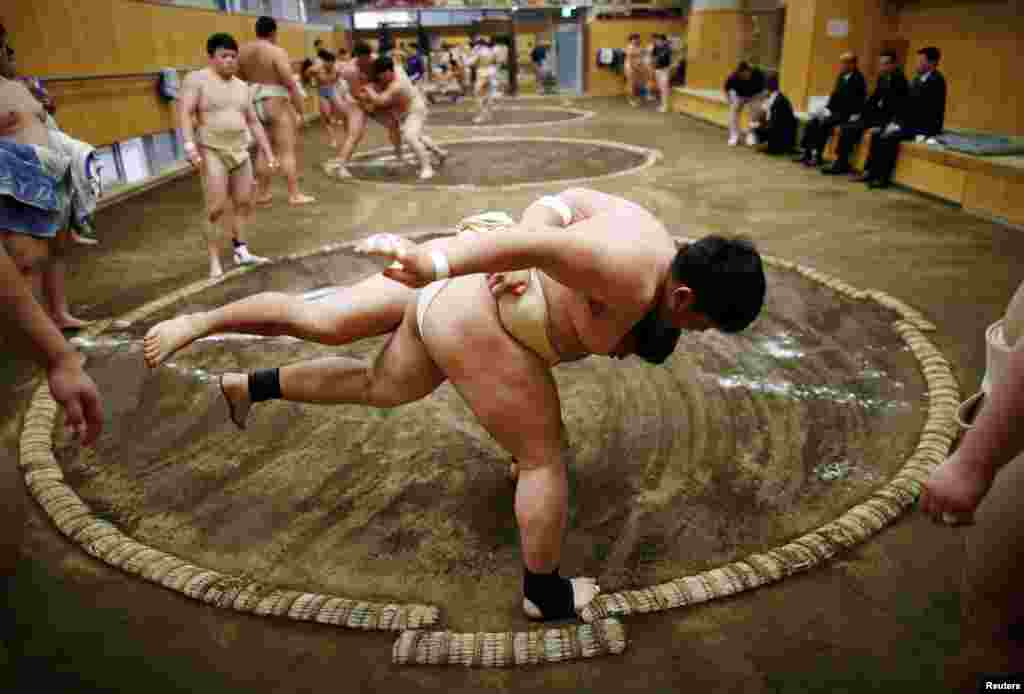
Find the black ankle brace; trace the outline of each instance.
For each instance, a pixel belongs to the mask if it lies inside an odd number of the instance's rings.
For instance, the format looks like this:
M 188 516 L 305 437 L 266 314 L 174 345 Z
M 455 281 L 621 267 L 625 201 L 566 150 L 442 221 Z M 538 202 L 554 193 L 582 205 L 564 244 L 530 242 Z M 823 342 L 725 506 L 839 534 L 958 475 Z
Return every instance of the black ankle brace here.
M 254 403 L 275 399 L 280 399 L 282 396 L 280 382 L 279 369 L 275 368 L 273 369 L 267 369 L 257 370 L 250 373 L 248 379 L 248 384 L 250 401 Z
M 535 604 L 545 619 L 560 619 L 576 617 L 573 587 L 569 579 L 559 576 L 557 569 L 549 574 L 534 574 L 528 569 L 524 569 L 524 596 Z
M 246 242 L 240 241 L 236 238 L 233 238 L 232 241 L 233 247 L 237 249 L 238 248 L 246 245 Z

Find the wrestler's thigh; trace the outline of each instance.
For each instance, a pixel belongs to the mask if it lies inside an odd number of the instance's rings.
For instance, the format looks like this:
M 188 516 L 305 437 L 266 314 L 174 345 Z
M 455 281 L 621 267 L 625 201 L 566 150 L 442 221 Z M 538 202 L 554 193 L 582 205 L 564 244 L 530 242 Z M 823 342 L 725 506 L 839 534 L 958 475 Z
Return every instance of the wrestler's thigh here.
M 401 132 L 404 137 L 408 139 L 418 139 L 421 137 L 425 120 L 425 115 L 421 114 L 411 114 L 401 128 Z
M 202 168 L 203 172 L 202 181 L 207 208 L 213 210 L 222 208 L 226 202 L 228 196 L 230 175 L 219 156 L 209 151 L 203 151 L 202 156 Z
M 247 204 L 251 202 L 254 185 L 253 163 L 250 157 L 245 163 L 234 170 L 230 175 L 230 188 L 232 201 L 236 204 Z
M 372 377 L 373 391 L 371 401 L 380 406 L 396 406 L 420 399 L 434 391 L 446 378 L 443 372 L 434 361 L 420 337 L 416 328 L 417 312 L 415 301 L 407 303 L 403 318 L 373 362 Z
M 344 118 L 346 121 L 348 117 L 346 110 L 345 105 L 340 96 L 336 94 L 330 101 L 331 109 L 335 119 Z
M 410 304 L 415 304 L 417 291 L 387 278 L 379 273 L 355 284 L 344 287 L 335 294 L 318 301 L 308 302 L 305 307 L 306 319 L 319 337 L 330 336 L 331 344 L 346 344 L 354 340 L 380 335 L 393 331 L 399 326 Z
M 39 238 L 15 232 L 7 231 L 0 229 L 0 242 L 20 273 L 25 276 L 29 276 L 36 272 L 49 260 L 51 253 L 51 240 Z
M 354 104 L 346 101 L 339 97 L 336 105 L 337 113 L 345 123 L 347 127 L 351 127 L 352 120 L 354 116 L 354 112 L 361 110 Z
M 351 137 L 362 137 L 366 129 L 369 117 L 365 110 L 356 105 L 352 105 L 348 110 L 348 125 Z
M 292 111 L 292 107 L 288 101 L 280 97 L 271 97 L 265 100 L 264 107 L 270 122 L 268 130 L 274 146 L 290 149 L 294 147 L 296 126 Z
M 521 465 L 532 466 L 560 459 L 563 433 L 558 392 L 548 366 L 535 354 L 513 339 L 500 324 L 494 305 L 481 278 L 467 278 L 467 282 L 449 284 L 433 302 L 424 322 L 424 341 L 432 357 L 468 404 L 481 424 Z

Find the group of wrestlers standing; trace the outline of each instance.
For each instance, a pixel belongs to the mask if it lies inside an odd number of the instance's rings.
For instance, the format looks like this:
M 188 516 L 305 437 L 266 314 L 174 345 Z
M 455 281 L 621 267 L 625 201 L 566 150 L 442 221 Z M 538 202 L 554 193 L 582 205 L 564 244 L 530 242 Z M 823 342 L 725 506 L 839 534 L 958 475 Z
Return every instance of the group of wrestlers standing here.
M 239 47 L 232 36 L 221 33 L 211 36 L 207 44 L 210 66 L 186 76 L 179 102 L 179 116 L 187 159 L 200 171 L 206 198 L 210 277 L 223 275 L 220 257 L 222 235 L 231 235 L 235 263 L 241 265 L 265 261 L 249 251 L 243 231 L 254 205 L 271 205 L 270 178 L 278 168 L 287 178 L 290 205 L 314 203 L 316 199 L 299 191 L 296 146 L 304 115 L 305 84 L 315 84 L 320 98 L 320 113 L 336 155 L 322 163 L 326 173 L 338 179 L 352 178 L 348 165 L 371 119 L 386 128 L 398 162 L 418 165 L 421 181 L 436 176 L 432 157 L 442 164 L 449 155 L 423 132 L 428 114 L 427 98 L 392 54 L 376 54 L 368 44 L 357 41 L 350 59 L 340 58 L 317 43 L 317 57 L 305 61 L 299 74 L 294 73 L 287 51 L 277 43 L 277 23 L 270 17 L 260 17 L 256 23 L 256 39 Z M 475 36 L 467 56 L 448 51 L 446 66 L 453 76 L 473 73 L 479 111 L 473 122 L 490 121 L 499 91 L 498 66 L 507 59 L 507 51 L 487 38 Z M 416 156 L 416 163 L 406 158 L 402 146 L 405 142 Z

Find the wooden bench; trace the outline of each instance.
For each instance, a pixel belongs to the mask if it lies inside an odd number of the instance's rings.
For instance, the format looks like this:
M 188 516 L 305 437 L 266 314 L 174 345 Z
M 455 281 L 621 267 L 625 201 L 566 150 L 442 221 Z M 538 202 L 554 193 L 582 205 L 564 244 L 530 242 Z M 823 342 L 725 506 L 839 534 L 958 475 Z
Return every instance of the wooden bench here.
M 967 211 L 1019 226 L 1024 226 L 1024 156 L 975 156 L 947 150 L 921 143 L 903 142 L 901 146 L 893 179 L 896 183 L 959 205 Z M 868 155 L 871 137 L 870 133 L 866 133 L 851 159 L 851 164 L 855 170 L 862 171 Z M 824 153 L 825 160 L 834 160 L 838 135 L 834 132 Z
M 902 143 L 893 181 L 903 186 L 960 205 L 966 211 L 1024 228 L 1024 156 L 980 157 L 944 150 L 924 144 Z M 673 91 L 672 110 L 726 128 L 729 120 L 730 107 L 722 91 L 675 87 Z M 858 171 L 862 170 L 869 150 L 870 134 L 866 134 L 851 158 L 851 165 Z M 824 153 L 824 159 L 833 160 L 837 137 L 834 133 Z M 744 109 L 740 127 L 749 127 L 748 109 Z M 808 120 L 807 113 L 796 113 L 802 124 Z

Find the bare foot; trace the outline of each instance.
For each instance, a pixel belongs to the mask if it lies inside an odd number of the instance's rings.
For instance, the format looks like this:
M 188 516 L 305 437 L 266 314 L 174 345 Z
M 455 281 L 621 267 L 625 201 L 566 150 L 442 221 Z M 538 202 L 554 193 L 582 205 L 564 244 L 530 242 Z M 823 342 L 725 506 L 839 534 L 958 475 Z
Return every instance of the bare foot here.
M 147 333 L 144 339 L 144 358 L 149 368 L 155 368 L 164 362 L 178 351 L 204 335 L 207 330 L 207 323 L 202 314 L 187 314 L 170 320 L 164 321 L 152 327 Z
M 248 378 L 246 374 L 235 374 L 229 373 L 221 376 L 219 380 L 220 389 L 227 405 L 232 422 L 240 429 L 245 430 L 247 416 L 252 404 L 249 398 L 248 385 Z
M 289 204 L 294 205 L 302 205 L 312 203 L 316 201 L 316 198 L 314 197 L 299 193 L 299 194 L 289 197 Z
M 83 328 L 91 325 L 93 321 L 82 320 L 68 314 L 57 316 L 51 316 L 52 320 L 59 330 L 74 330 Z
M 990 488 L 995 475 L 991 470 L 967 465 L 960 459 L 960 450 L 957 450 L 932 472 L 923 489 L 920 504 L 921 510 L 936 520 L 951 524 L 964 524 L 973 522 L 973 513 Z
M 99 240 L 94 238 L 80 235 L 76 231 L 71 231 L 70 235 L 72 242 L 78 245 L 91 246 L 99 245 Z
M 592 601 L 600 592 L 600 588 L 595 579 L 587 577 L 577 577 L 569 579 L 573 587 L 574 608 L 577 613 Z M 540 609 L 530 600 L 524 597 L 523 602 L 523 610 L 527 617 L 531 619 L 538 620 L 545 618 Z
M 259 206 L 268 206 L 272 204 L 273 198 L 272 194 L 269 193 L 263 196 L 254 197 L 253 204 Z

